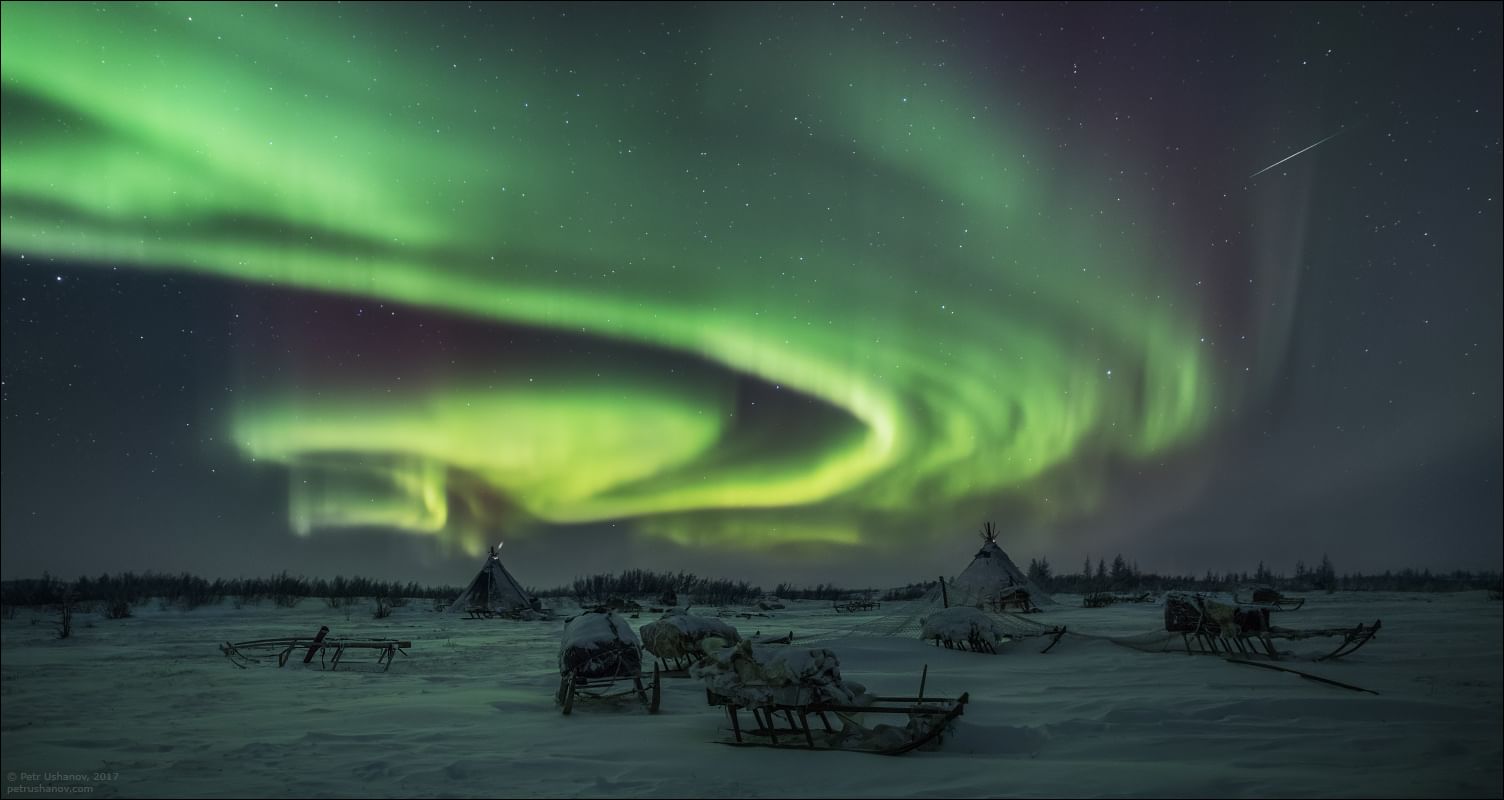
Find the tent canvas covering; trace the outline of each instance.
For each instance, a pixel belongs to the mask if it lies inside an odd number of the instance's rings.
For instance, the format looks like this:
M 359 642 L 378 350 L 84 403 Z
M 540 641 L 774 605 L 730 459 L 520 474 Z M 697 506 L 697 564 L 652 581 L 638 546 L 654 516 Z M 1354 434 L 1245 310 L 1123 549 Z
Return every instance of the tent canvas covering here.
M 968 603 L 979 602 L 995 597 L 1010 587 L 1021 587 L 1028 591 L 1032 600 L 1037 604 L 1053 603 L 1052 599 L 1026 576 L 993 539 L 985 542 L 968 567 L 955 579 L 953 586 L 967 596 L 961 602 Z
M 505 614 L 535 608 L 536 602 L 508 572 L 500 561 L 497 552 L 493 548 L 479 573 L 448 610 L 464 612 L 473 609 L 485 609 L 495 613 Z

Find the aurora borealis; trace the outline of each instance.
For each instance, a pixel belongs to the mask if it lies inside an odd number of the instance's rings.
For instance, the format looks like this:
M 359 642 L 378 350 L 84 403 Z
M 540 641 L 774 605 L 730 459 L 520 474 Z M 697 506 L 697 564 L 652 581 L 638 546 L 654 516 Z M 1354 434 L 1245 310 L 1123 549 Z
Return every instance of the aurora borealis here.
M 1067 553 L 1153 537 L 1154 526 L 1217 495 L 1195 478 L 1249 456 L 1271 424 L 1301 393 L 1288 374 L 1307 329 L 1310 304 L 1311 229 L 1325 225 L 1321 165 L 1379 139 L 1392 123 L 1367 107 L 1328 114 L 1320 81 L 1294 86 L 1276 79 L 1227 106 L 1228 86 L 1173 77 L 1218 43 L 1171 46 L 1178 26 L 1225 32 L 1241 23 L 1198 8 L 1152 20 L 1119 12 L 1004 7 L 358 5 L 218 4 L 3 6 L 3 244 L 7 281 L 189 281 L 187 292 L 243 291 L 284 325 L 225 340 L 181 369 L 216 363 L 213 448 L 193 454 L 227 469 L 279 470 L 284 531 L 304 536 L 341 528 L 424 534 L 474 553 L 502 534 L 542 544 L 580 526 L 609 526 L 611 536 L 717 554 L 789 551 L 814 561 L 865 551 L 895 560 L 1001 509 L 1022 539 Z M 1434 441 L 1498 437 L 1498 277 L 1478 270 L 1498 248 L 1496 197 L 1448 289 L 1494 303 L 1449 321 L 1487 364 L 1453 374 L 1482 390 Z M 38 346 L 6 326 L 7 404 Z M 1344 125 L 1363 128 L 1252 182 L 1244 176 Z M 1497 194 L 1499 147 L 1485 133 L 1477 191 Z M 1036 41 L 1049 21 L 1071 28 L 1072 49 Z M 45 457 L 6 445 L 6 482 L 14 486 L 17 463 Z M 1498 129 L 1497 98 L 1480 121 Z M 1135 52 L 1114 53 L 1119 28 Z M 1329 84 L 1357 79 L 1332 68 Z

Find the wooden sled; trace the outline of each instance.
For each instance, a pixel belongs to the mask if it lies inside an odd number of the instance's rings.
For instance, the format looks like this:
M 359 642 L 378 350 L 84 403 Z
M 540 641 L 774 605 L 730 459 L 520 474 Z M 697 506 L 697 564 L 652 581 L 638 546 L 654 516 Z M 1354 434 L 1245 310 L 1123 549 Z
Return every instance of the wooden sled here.
M 321 669 L 336 670 L 349 650 L 378 650 L 376 665 L 387 671 L 397 654 L 407 655 L 406 650 L 412 646 L 410 641 L 383 639 L 348 640 L 328 638 L 329 627 L 322 626 L 314 637 L 290 637 L 252 640 L 235 643 L 225 642 L 220 647 L 221 651 L 235 666 L 244 669 L 253 664 L 263 664 L 275 659 L 279 668 L 285 666 L 294 652 L 301 649 L 304 653 L 302 664 L 311 664 L 317 655 Z
M 1011 635 L 996 645 L 984 637 L 970 637 L 966 639 L 955 640 L 936 637 L 932 641 L 935 646 L 950 649 L 997 655 L 997 647 L 1011 642 L 1033 637 Z M 1048 653 L 1063 637 L 1067 632 L 1066 626 L 1058 626 L 1042 631 L 1038 636 L 1048 637 L 1050 641 L 1039 653 Z
M 1259 587 L 1252 590 L 1248 599 L 1244 599 L 1241 595 L 1234 594 L 1234 600 L 1237 604 L 1275 610 L 1297 610 L 1303 606 L 1306 600 L 1305 598 L 1294 598 L 1288 597 L 1274 589 L 1267 587 Z
M 1153 602 L 1153 595 L 1150 591 L 1136 594 L 1116 594 L 1108 592 L 1093 592 L 1083 597 L 1083 608 L 1102 608 L 1117 604 L 1134 603 L 1148 603 Z
M 863 600 L 855 600 L 842 603 L 842 602 L 833 603 L 833 608 L 836 613 L 852 613 L 856 612 L 876 609 L 880 607 L 879 601 Z
M 996 655 L 1000 645 L 1027 639 L 1047 638 L 1051 641 L 1039 652 L 1046 653 L 1056 645 L 1066 633 L 1064 626 L 1049 626 L 1035 621 L 1020 614 L 988 612 L 976 607 L 958 606 L 938 611 L 925 618 L 920 633 L 920 638 L 947 649 Z
M 993 654 L 997 653 L 995 644 L 984 636 L 972 636 L 967 638 L 955 639 L 940 637 L 935 637 L 931 640 L 935 646 L 947 649 L 981 653 Z
M 559 661 L 560 684 L 555 698 L 565 716 L 571 714 L 577 699 L 606 700 L 636 695 L 650 713 L 657 713 L 661 700 L 661 673 L 655 666 L 650 686 L 644 684 L 641 641 L 626 623 L 603 606 L 570 618 L 566 623 L 564 641 L 561 645 Z M 577 637 L 572 634 L 574 625 L 581 625 L 585 632 Z
M 552 619 L 552 611 L 526 608 L 517 608 L 510 611 L 503 611 L 481 606 L 466 609 L 466 616 L 462 619 L 477 620 L 501 619 L 514 621 L 529 619 Z
M 662 678 L 690 678 L 689 669 L 700 657 L 687 655 L 676 657 L 655 657 L 655 670 Z M 758 632 L 745 639 L 759 645 L 790 645 L 794 640 L 794 633 L 790 631 L 784 634 L 762 634 Z
M 659 620 L 642 625 L 638 632 L 644 652 L 654 656 L 661 677 L 689 677 L 689 668 L 704 658 L 703 648 L 707 639 L 719 639 L 722 643 L 734 645 L 743 638 L 736 628 L 717 619 L 697 616 L 677 609 L 666 613 Z
M 875 696 L 871 705 L 847 705 L 816 702 L 743 706 L 734 699 L 707 689 L 707 704 L 726 708 L 734 738 L 717 740 L 723 744 L 738 746 L 757 746 L 822 750 L 842 750 L 894 756 L 907 753 L 932 742 L 941 742 L 950 724 L 963 713 L 970 694 L 964 693 L 958 698 L 923 697 L 924 681 L 922 676 L 919 697 Z M 900 715 L 906 722 L 922 718 L 927 724 L 923 732 L 909 737 L 898 743 L 876 746 L 863 746 L 862 737 L 875 739 L 875 731 L 858 720 L 857 715 Z M 739 713 L 744 710 L 751 712 L 755 727 L 742 728 Z M 844 725 L 838 732 L 832 724 L 832 717 Z M 819 730 L 810 724 L 811 716 L 819 721 Z
M 1371 627 L 1360 624 L 1351 628 L 1293 629 L 1269 625 L 1270 608 L 1264 607 L 1238 608 L 1204 598 L 1198 595 L 1173 595 L 1167 596 L 1165 608 L 1166 630 L 1172 633 L 1181 633 L 1187 654 L 1210 654 L 1235 657 L 1265 656 L 1278 661 L 1280 654 L 1273 641 L 1277 639 L 1297 640 L 1327 637 L 1340 637 L 1341 641 L 1333 650 L 1313 660 L 1319 661 L 1333 660 L 1352 653 L 1374 638 L 1381 626 L 1379 619 Z
M 791 631 L 781 635 L 777 634 L 761 634 L 760 631 L 747 638 L 755 644 L 774 645 L 786 645 L 791 644 L 794 640 L 794 633 Z
M 1015 586 L 1007 588 L 987 599 L 986 604 L 994 613 L 1039 613 L 1043 611 L 1033 601 L 1029 592 L 1025 588 Z
M 691 656 L 685 655 L 683 656 L 655 657 L 655 672 L 665 678 L 689 678 L 689 668 L 698 660 Z

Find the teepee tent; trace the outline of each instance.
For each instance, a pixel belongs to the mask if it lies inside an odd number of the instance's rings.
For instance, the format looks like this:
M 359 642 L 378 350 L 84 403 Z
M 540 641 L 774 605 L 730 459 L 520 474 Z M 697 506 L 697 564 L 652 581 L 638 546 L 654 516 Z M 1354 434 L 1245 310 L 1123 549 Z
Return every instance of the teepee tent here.
M 1035 604 L 1052 604 L 1053 600 L 1027 577 L 997 543 L 997 529 L 988 521 L 982 530 L 983 546 L 971 563 L 953 582 L 953 588 L 963 596 L 962 603 L 968 604 L 993 600 L 1008 589 L 1018 587 L 1027 591 Z
M 537 608 L 537 601 L 509 574 L 500 561 L 497 549 L 493 547 L 489 552 L 488 558 L 479 573 L 455 602 L 449 606 L 449 611 L 468 611 L 478 609 L 504 614 Z

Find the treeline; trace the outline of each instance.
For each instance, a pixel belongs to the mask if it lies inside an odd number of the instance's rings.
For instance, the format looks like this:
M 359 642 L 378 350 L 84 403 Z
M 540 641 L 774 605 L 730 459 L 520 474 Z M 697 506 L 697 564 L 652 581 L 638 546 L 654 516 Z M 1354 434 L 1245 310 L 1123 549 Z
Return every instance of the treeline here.
M 359 598 L 393 601 L 408 597 L 450 601 L 460 594 L 461 588 L 374 580 L 362 577 L 315 579 L 285 573 L 263 578 L 208 579 L 190 574 L 122 573 L 67 581 L 45 574 L 40 578 L 0 582 L 0 604 L 11 609 L 23 606 L 101 607 L 111 616 L 128 616 L 130 608 L 153 599 L 185 610 L 230 601 L 238 605 L 268 603 L 291 608 L 307 598 L 325 598 L 334 607 Z M 1086 560 L 1079 572 L 1056 573 L 1047 559 L 1033 559 L 1027 573 L 1034 583 L 1050 593 L 1132 592 L 1180 590 L 1230 592 L 1252 585 L 1267 585 L 1283 591 L 1400 591 L 1445 592 L 1484 589 L 1499 590 L 1504 583 L 1499 572 L 1404 570 L 1372 574 L 1356 573 L 1338 574 L 1326 555 L 1314 568 L 1297 561 L 1293 574 L 1275 573 L 1261 561 L 1253 571 L 1170 576 L 1141 571 L 1136 563 L 1118 555 L 1111 562 Z M 584 604 L 608 604 L 613 598 L 662 597 L 672 592 L 680 604 L 713 605 L 754 603 L 765 595 L 761 587 L 748 582 L 706 578 L 691 574 L 632 569 L 616 573 L 576 578 L 571 584 L 533 593 L 539 596 L 569 596 Z M 780 582 L 773 594 L 786 599 L 840 600 L 866 596 L 871 593 L 825 584 L 804 588 Z M 886 602 L 919 598 L 936 585 L 932 580 L 886 590 L 880 598 Z
M 881 599 L 885 601 L 893 601 L 912 600 L 922 597 L 937 585 L 939 581 L 926 581 L 906 585 L 902 587 L 895 587 L 885 592 Z
M 83 576 L 72 582 L 58 579 L 45 573 L 41 579 L 21 579 L 0 583 L 0 600 L 5 606 L 82 605 L 103 604 L 111 608 L 138 605 L 151 599 L 186 609 L 232 601 L 238 605 L 271 602 L 281 607 L 294 607 L 305 598 L 318 597 L 339 600 L 358 598 L 398 599 L 403 598 L 451 599 L 458 596 L 460 589 L 446 586 L 421 586 L 415 582 L 404 583 L 374 580 L 362 577 L 323 579 L 311 579 L 286 573 L 266 578 L 207 579 L 187 573 L 172 575 L 149 572 L 141 574 L 127 572 L 114 575 L 104 574 L 94 578 Z
M 657 572 L 639 569 L 629 569 L 616 574 L 599 574 L 576 578 L 571 584 L 537 592 L 538 596 L 561 596 L 574 598 L 584 605 L 607 604 L 612 600 L 646 596 L 657 598 L 673 593 L 679 603 L 702 605 L 737 604 L 754 602 L 764 594 L 761 588 L 744 581 L 705 578 L 686 572 Z
M 1324 591 L 1399 591 L 1444 592 L 1499 588 L 1501 573 L 1457 571 L 1433 573 L 1429 570 L 1407 569 L 1376 574 L 1350 573 L 1339 575 L 1329 557 L 1324 554 L 1318 566 L 1310 567 L 1298 560 L 1293 574 L 1276 573 L 1261 561 L 1253 572 L 1206 573 L 1202 575 L 1164 575 L 1142 572 L 1135 561 L 1129 561 L 1119 553 L 1109 566 L 1102 558 L 1093 566 L 1090 558 L 1086 559 L 1080 571 L 1061 574 L 1055 572 L 1047 559 L 1032 559 L 1028 569 L 1029 579 L 1047 592 L 1071 593 L 1164 591 L 1175 590 L 1213 592 L 1231 592 L 1246 586 L 1265 585 L 1284 591 L 1301 592 Z
M 854 592 L 850 590 L 830 584 L 821 583 L 813 587 L 796 587 L 787 583 L 779 583 L 774 591 L 774 595 L 780 598 L 791 599 L 816 600 L 846 600 L 853 594 L 862 595 L 869 593 L 861 591 Z

